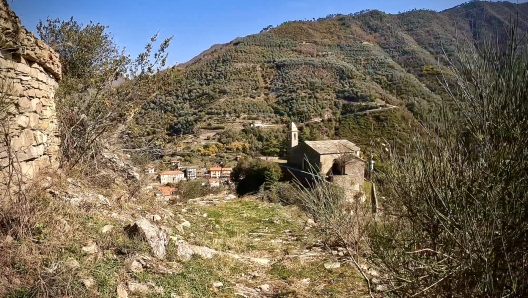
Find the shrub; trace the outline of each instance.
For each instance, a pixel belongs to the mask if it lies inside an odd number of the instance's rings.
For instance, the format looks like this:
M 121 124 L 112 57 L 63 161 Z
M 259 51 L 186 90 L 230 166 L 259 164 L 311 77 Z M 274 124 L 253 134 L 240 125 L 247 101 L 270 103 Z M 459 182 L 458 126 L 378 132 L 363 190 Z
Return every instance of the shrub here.
M 161 81 L 171 76 L 154 74 L 165 65 L 170 38 L 162 42 L 158 50 L 152 54 L 153 46 L 157 39 L 157 35 L 151 38 L 144 51 L 134 60 L 118 49 L 104 26 L 92 23 L 85 26 L 72 19 L 65 21 L 48 19 L 44 24 L 41 20 L 37 28 L 40 38 L 58 51 L 63 67 L 63 77 L 56 94 L 58 129 L 61 140 L 61 153 L 60 160 L 62 168 L 71 169 L 79 165 L 84 165 L 87 171 L 97 168 L 97 160 L 100 156 L 101 151 L 113 141 L 118 140 L 116 136 L 124 130 L 126 124 L 139 108 L 159 90 Z
M 528 116 L 528 50 L 516 38 L 517 31 L 513 28 L 511 41 L 506 45 L 497 45 L 491 42 L 477 48 L 471 45 L 459 50 L 460 63 L 450 69 L 459 85 L 447 87 L 455 107 L 445 106 L 414 138 L 403 152 L 394 150 L 384 160 L 389 166 L 378 178 L 383 182 L 381 190 L 386 198 L 382 220 L 373 228 L 371 261 L 387 274 L 383 279 L 392 296 L 483 297 L 526 296 L 528 292 L 526 261 L 528 257 L 528 226 L 526 220 L 528 209 L 528 188 L 526 150 L 528 142 L 526 114 Z
M 262 186 L 266 190 L 279 181 L 282 177 L 282 171 L 277 163 L 269 162 L 260 159 L 252 160 L 245 158 L 238 162 L 232 173 L 233 179 L 237 184 L 237 194 L 242 195 L 258 191 Z
M 366 241 L 366 228 L 370 222 L 369 206 L 363 204 L 357 199 L 353 202 L 347 201 L 342 187 L 336 184 L 329 182 L 323 177 L 319 176 L 313 167 L 311 170 L 310 187 L 305 187 L 302 182 L 297 180 L 295 184 L 294 197 L 317 224 L 326 245 L 332 247 L 338 246 L 343 247 L 347 250 L 349 260 L 361 274 L 367 285 L 369 292 L 371 291 L 370 281 L 361 266 L 363 257 L 368 246 Z

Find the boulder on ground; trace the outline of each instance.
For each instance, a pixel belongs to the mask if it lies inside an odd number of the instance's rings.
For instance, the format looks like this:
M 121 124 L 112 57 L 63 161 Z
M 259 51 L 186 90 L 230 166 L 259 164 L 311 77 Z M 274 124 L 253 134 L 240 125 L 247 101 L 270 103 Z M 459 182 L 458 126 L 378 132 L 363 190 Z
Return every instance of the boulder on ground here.
M 99 248 L 97 244 L 94 241 L 90 240 L 86 245 L 82 247 L 82 250 L 83 254 L 88 255 L 90 255 L 95 254 L 99 252 Z
M 165 257 L 167 250 L 169 239 L 170 230 L 165 227 L 159 227 L 151 223 L 146 219 L 143 218 L 128 226 L 125 229 L 130 237 L 140 237 L 148 242 L 152 249 L 154 256 L 161 259 Z
M 197 255 L 201 257 L 206 259 L 210 259 L 219 254 L 216 250 L 203 246 L 192 245 L 187 242 L 183 240 L 179 240 L 176 242 L 177 248 L 177 253 L 178 257 L 182 260 L 187 261 L 191 259 L 193 255 Z

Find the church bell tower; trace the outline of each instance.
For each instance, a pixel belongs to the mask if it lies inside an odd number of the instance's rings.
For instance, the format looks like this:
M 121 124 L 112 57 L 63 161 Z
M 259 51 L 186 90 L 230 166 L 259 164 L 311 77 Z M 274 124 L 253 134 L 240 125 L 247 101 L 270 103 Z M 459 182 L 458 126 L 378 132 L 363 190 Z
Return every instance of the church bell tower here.
M 298 129 L 296 126 L 294 122 L 292 122 L 290 128 L 290 139 L 289 137 L 290 145 L 290 150 L 298 145 L 299 140 L 298 139 Z

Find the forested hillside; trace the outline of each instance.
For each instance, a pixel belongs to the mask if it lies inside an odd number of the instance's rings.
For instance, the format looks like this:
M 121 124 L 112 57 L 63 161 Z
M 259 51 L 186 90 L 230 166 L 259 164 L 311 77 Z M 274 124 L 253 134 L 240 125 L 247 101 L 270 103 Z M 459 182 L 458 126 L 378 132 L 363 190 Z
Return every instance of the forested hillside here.
M 275 27 L 264 28 L 260 33 L 236 39 L 226 45 L 215 45 L 187 63 L 176 66 L 159 75 L 172 76 L 171 83 L 161 90 L 157 99 L 147 103 L 139 113 L 135 124 L 128 132 L 129 136 L 150 138 L 193 133 L 199 126 L 207 123 L 211 126 L 226 123 L 242 118 L 263 120 L 272 123 L 295 121 L 301 123 L 327 122 L 331 125 L 317 125 L 321 127 L 333 127 L 334 131 L 322 133 L 322 137 L 345 137 L 363 146 L 367 145 L 372 136 L 404 141 L 413 122 L 434 110 L 447 94 L 439 82 L 450 79 L 447 58 L 456 60 L 457 45 L 472 46 L 481 42 L 487 37 L 496 36 L 506 39 L 508 35 L 504 28 L 518 17 L 521 32 L 528 28 L 528 3 L 518 4 L 507 2 L 482 2 L 474 1 L 441 12 L 416 10 L 393 15 L 374 10 L 345 15 L 331 15 L 316 20 L 287 22 Z

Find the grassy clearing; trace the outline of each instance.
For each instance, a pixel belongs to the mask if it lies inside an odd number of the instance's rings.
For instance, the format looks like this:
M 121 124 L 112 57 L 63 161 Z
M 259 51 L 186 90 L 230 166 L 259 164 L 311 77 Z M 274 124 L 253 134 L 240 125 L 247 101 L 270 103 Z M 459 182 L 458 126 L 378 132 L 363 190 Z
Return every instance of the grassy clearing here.
M 228 256 L 217 257 L 212 260 L 193 259 L 185 264 L 186 271 L 192 267 L 192 273 L 183 273 L 175 279 L 157 278 L 155 284 L 174 288 L 181 297 L 232 297 L 233 291 L 230 287 L 239 284 L 255 289 L 264 284 L 270 285 L 272 297 L 361 297 L 366 290 L 358 272 L 347 263 L 342 263 L 340 268 L 331 270 L 325 269 L 324 262 L 337 259 L 321 250 L 311 250 L 317 243 L 318 234 L 315 229 L 305 229 L 306 216 L 296 207 L 267 203 L 247 198 L 239 200 L 218 203 L 214 206 L 184 206 L 185 210 L 184 217 L 191 222 L 191 227 L 185 230 L 183 237 L 190 237 L 189 241 L 195 244 L 207 246 L 223 252 L 229 252 L 245 256 L 264 258 L 271 260 L 267 266 L 246 261 L 236 260 Z M 214 281 L 222 282 L 225 288 L 215 289 L 211 286 Z M 175 281 L 185 276 L 186 282 Z
M 239 200 L 232 202 L 222 203 L 216 206 L 194 206 L 187 209 L 189 214 L 193 216 L 187 219 L 193 223 L 190 230 L 195 236 L 193 240 L 197 244 L 211 247 L 220 251 L 227 251 L 241 254 L 256 251 L 266 252 L 266 254 L 273 254 L 280 250 L 299 248 L 312 244 L 314 239 L 303 232 L 303 214 L 296 208 L 287 208 L 277 204 L 270 204 L 252 200 Z M 292 244 L 284 240 L 284 238 L 297 239 Z
M 267 273 L 282 280 L 289 286 L 285 289 L 295 294 L 294 297 L 360 297 L 366 290 L 358 273 L 348 264 L 343 264 L 340 268 L 330 270 L 325 268 L 324 264 L 326 260 L 322 259 L 310 260 L 310 261 L 299 259 L 291 259 L 273 264 Z
M 193 259 L 184 263 L 182 272 L 175 275 L 159 275 L 146 272 L 135 274 L 134 278 L 144 283 L 152 282 L 157 286 L 161 286 L 164 290 L 164 294 L 152 294 L 146 297 L 174 297 L 170 295 L 177 295 L 181 297 L 234 297 L 234 284 L 231 278 L 242 275 L 246 268 L 245 264 L 234 260 L 228 257 L 219 257 L 212 259 L 203 259 L 195 256 Z M 215 282 L 220 282 L 224 285 L 220 287 L 213 287 Z
M 237 292 L 249 289 L 254 291 L 263 285 L 269 285 L 269 291 L 264 295 L 275 297 L 354 297 L 353 288 L 361 282 L 351 267 L 343 263 L 341 269 L 327 271 L 322 264 L 332 258 L 319 249 L 319 255 L 305 258 L 301 256 L 310 251 L 317 243 L 318 236 L 315 228 L 306 229 L 306 216 L 296 207 L 267 203 L 249 198 L 226 201 L 219 200 L 215 205 L 201 205 L 197 203 L 189 203 L 182 205 L 166 205 L 146 196 L 122 202 L 109 197 L 111 205 L 80 204 L 76 206 L 38 191 L 28 203 L 31 207 L 31 229 L 27 233 L 8 242 L 4 241 L 11 231 L 4 229 L 0 232 L 0 247 L 3 257 L 0 261 L 2 275 L 7 277 L 8 285 L 1 280 L 0 297 L 115 297 L 117 286 L 128 281 L 134 281 L 157 286 L 163 288 L 163 294 L 153 293 L 143 295 L 149 297 L 170 297 L 176 295 L 183 297 L 235 297 Z M 127 258 L 136 255 L 150 255 L 150 246 L 140 239 L 129 238 L 123 228 L 131 221 L 149 214 L 159 214 L 164 217 L 158 224 L 170 227 L 174 234 L 192 244 L 205 246 L 233 255 L 222 255 L 209 259 L 194 257 L 188 261 L 183 262 L 178 259 L 175 242 L 170 242 L 165 262 L 177 262 L 183 269 L 173 274 L 159 274 L 147 269 L 139 273 L 128 272 L 125 265 Z M 81 249 L 90 242 L 95 242 L 99 250 L 96 254 L 87 254 Z M 82 282 L 86 279 L 93 279 L 94 286 L 89 288 Z M 178 228 L 184 219 L 191 223 L 191 227 Z M 113 225 L 113 229 L 104 234 L 100 231 L 107 225 Z M 267 260 L 265 265 L 249 258 L 257 258 Z M 85 193 L 97 191 L 93 189 L 82 189 Z M 11 214 L 13 219 L 24 214 Z M 78 263 L 71 268 L 70 262 Z M 220 281 L 222 286 L 213 286 Z

